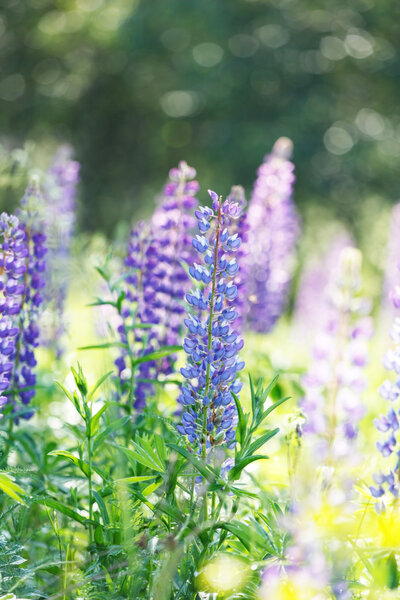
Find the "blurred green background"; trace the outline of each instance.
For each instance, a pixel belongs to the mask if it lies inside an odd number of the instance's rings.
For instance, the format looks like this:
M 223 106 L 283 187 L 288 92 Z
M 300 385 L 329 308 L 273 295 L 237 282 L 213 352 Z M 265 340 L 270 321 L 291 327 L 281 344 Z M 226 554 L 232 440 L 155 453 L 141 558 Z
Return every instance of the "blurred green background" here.
M 294 140 L 297 178 L 296 199 L 302 213 L 325 204 L 338 217 L 355 224 L 362 204 L 373 199 L 374 206 L 396 202 L 399 192 L 400 136 L 400 3 L 377 0 L 181 0 L 2 0 L 0 11 L 0 143 L 7 152 L 26 143 L 38 166 L 44 166 L 58 143 L 71 143 L 82 166 L 80 225 L 83 230 L 101 230 L 111 234 L 118 222 L 148 214 L 170 168 L 182 158 L 197 168 L 202 188 L 210 187 L 226 194 L 232 184 L 242 183 L 250 191 L 257 167 L 278 136 L 286 135 Z M 2 205 L 7 205 L 16 189 L 3 178 Z

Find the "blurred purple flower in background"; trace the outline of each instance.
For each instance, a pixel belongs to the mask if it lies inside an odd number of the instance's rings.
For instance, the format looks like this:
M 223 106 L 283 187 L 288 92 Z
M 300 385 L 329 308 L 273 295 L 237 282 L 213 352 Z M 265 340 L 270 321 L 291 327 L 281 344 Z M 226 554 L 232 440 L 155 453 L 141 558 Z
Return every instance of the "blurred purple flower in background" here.
M 368 316 L 371 304 L 359 295 L 362 287 L 361 267 L 362 263 L 361 251 L 348 247 L 342 250 L 337 268 L 333 270 L 326 289 L 329 300 L 323 329 L 315 338 L 313 349 L 313 362 L 303 380 L 305 395 L 301 403 L 306 419 L 304 430 L 308 437 L 317 447 L 323 460 L 329 457 L 337 459 L 346 455 L 354 444 L 357 434 L 359 422 L 365 412 L 362 397 L 366 384 L 364 369 L 368 362 L 368 342 L 373 332 L 372 320 Z
M 245 248 L 247 255 L 244 265 L 244 273 L 248 302 L 246 320 L 248 330 L 265 333 L 271 330 L 283 311 L 287 302 L 295 255 L 295 248 L 300 230 L 299 221 L 293 201 L 293 187 L 295 180 L 293 163 L 289 159 L 292 152 L 292 142 L 287 138 L 279 138 L 275 144 L 271 153 L 267 155 L 259 169 L 247 214 L 248 238 Z
M 329 281 L 339 262 L 341 252 L 346 247 L 355 246 L 350 234 L 343 232 L 336 235 L 329 245 L 322 257 L 313 257 L 310 261 L 306 261 L 302 271 L 297 289 L 293 319 L 294 325 L 303 338 L 307 338 L 314 337 L 316 331 L 321 330 L 325 323 L 330 309 L 329 294 Z
M 185 294 L 190 288 L 191 284 L 187 270 L 194 254 L 191 237 L 196 221 L 192 213 L 197 204 L 196 194 L 200 186 L 195 179 L 196 171 L 182 160 L 177 168 L 171 169 L 168 182 L 164 190 L 164 194 L 152 217 L 149 225 L 141 223 L 132 230 L 125 265 L 132 271 L 126 280 L 127 286 L 124 319 L 130 319 L 129 323 L 120 323 L 119 332 L 124 343 L 134 345 L 141 356 L 151 353 L 160 348 L 179 344 L 181 340 L 181 327 L 185 310 L 183 305 Z M 146 398 L 154 389 L 150 379 L 157 380 L 160 376 L 164 378 L 173 372 L 174 355 L 140 363 L 135 374 L 134 407 L 143 408 Z M 132 370 L 127 364 L 128 351 L 126 351 L 116 360 L 121 380 L 133 378 Z M 130 341 L 128 333 L 129 326 L 134 333 L 134 341 Z
M 47 277 L 44 292 L 48 306 L 41 321 L 41 340 L 43 344 L 53 348 L 59 358 L 63 351 L 61 339 L 65 331 L 64 314 L 64 307 L 71 275 L 71 249 L 76 219 L 76 198 L 80 167 L 79 163 L 71 159 L 72 151 L 69 147 L 61 147 L 56 154 L 52 165 L 45 175 L 43 185 L 43 193 L 46 206 L 45 215 L 45 231 L 48 242 Z

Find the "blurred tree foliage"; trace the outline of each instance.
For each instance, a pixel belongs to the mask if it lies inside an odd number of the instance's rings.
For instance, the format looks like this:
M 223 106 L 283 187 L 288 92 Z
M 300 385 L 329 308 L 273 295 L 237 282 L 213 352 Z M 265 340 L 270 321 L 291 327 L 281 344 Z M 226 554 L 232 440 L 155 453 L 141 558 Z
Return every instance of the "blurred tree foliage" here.
M 70 141 L 82 166 L 82 201 L 81 224 L 84 229 L 102 228 L 110 232 L 118 221 L 149 212 L 153 199 L 163 184 L 169 168 L 183 158 L 197 168 L 202 183 L 226 194 L 231 184 L 243 183 L 250 191 L 256 168 L 277 137 L 286 135 L 294 139 L 298 181 L 297 199 L 300 206 L 326 204 L 351 221 L 356 219 L 360 203 L 372 195 L 392 203 L 398 196 L 400 153 L 400 38 L 399 34 L 400 4 L 374 0 L 190 0 L 2 0 L 0 7 L 0 126 L 2 143 L 11 149 L 32 139 L 45 155 L 59 142 Z

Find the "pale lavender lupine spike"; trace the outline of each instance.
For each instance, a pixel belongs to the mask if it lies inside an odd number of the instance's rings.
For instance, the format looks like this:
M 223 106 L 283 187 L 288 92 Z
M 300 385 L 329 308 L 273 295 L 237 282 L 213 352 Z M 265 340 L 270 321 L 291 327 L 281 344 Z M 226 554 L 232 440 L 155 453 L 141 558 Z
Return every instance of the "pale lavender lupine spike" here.
M 300 232 L 299 221 L 293 201 L 294 165 L 289 159 L 292 149 L 292 142 L 287 138 L 279 138 L 275 144 L 271 153 L 267 155 L 259 169 L 247 215 L 248 237 L 246 248 L 247 257 L 244 263 L 244 275 L 246 279 L 247 302 L 246 321 L 248 329 L 264 333 L 270 331 L 284 310 L 287 301 L 292 275 L 296 243 Z
M 305 395 L 301 404 L 306 420 L 304 431 L 308 438 L 319 450 L 322 459 L 329 457 L 339 458 L 345 456 L 353 445 L 357 437 L 359 422 L 365 412 L 362 396 L 366 384 L 364 369 L 368 361 L 368 343 L 373 331 L 372 321 L 368 316 L 371 304 L 359 295 L 362 287 L 361 270 L 362 255 L 359 250 L 349 247 L 342 251 L 339 262 L 339 268 L 333 272 L 333 281 L 329 281 L 327 287 L 329 304 L 323 329 L 316 335 L 313 348 L 313 361 L 303 380 Z
M 306 260 L 299 281 L 296 294 L 295 305 L 293 319 L 295 329 L 300 333 L 302 337 L 311 338 L 319 329 L 320 331 L 326 321 L 329 308 L 329 298 L 328 285 L 333 273 L 337 270 L 341 253 L 345 247 L 351 247 L 355 245 L 351 235 L 347 232 L 342 232 L 335 236 L 322 256 L 313 256 L 310 260 Z
M 42 326 L 42 342 L 48 346 L 53 348 L 58 357 L 64 352 L 61 341 L 65 329 L 64 322 L 64 307 L 69 285 L 71 273 L 71 247 L 75 228 L 77 187 L 79 183 L 80 164 L 71 158 L 72 150 L 66 146 L 59 149 L 50 168 L 45 175 L 43 183 L 43 193 L 46 204 L 45 219 L 45 232 L 47 237 L 49 250 L 47 262 L 48 275 L 44 294 L 49 305 L 49 309 L 44 316 Z

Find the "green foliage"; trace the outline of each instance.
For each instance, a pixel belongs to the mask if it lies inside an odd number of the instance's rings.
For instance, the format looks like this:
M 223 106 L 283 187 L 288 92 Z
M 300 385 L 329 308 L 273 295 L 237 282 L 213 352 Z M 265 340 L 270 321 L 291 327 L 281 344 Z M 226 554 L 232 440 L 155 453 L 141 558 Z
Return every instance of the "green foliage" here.
M 150 402 L 138 420 L 125 414 L 124 406 L 113 400 L 114 388 L 108 385 L 110 373 L 106 374 L 90 386 L 81 367 L 72 368 L 75 390 L 58 384 L 80 419 L 66 430 L 61 447 L 54 444 L 36 445 L 35 432 L 16 434 L 19 443 L 15 448 L 21 462 L 33 460 L 40 470 L 36 473 L 22 472 L 24 488 L 15 483 L 12 489 L 25 503 L 25 507 L 3 496 L 2 527 L 17 539 L 20 534 L 24 545 L 11 545 L 4 539 L 0 561 L 3 566 L 0 591 L 24 592 L 30 598 L 43 597 L 98 599 L 149 598 L 149 589 L 152 597 L 165 600 L 199 598 L 195 574 L 211 561 L 226 553 L 257 561 L 277 552 L 283 543 L 278 527 L 271 533 L 276 518 L 271 512 L 270 498 L 264 506 L 264 498 L 250 491 L 240 483 L 240 476 L 251 462 L 260 458 L 257 453 L 278 430 L 264 431 L 264 423 L 271 411 L 263 408 L 274 383 L 264 389 L 262 382 L 253 391 L 251 415 L 241 413 L 241 442 L 236 452 L 233 476 L 221 476 L 221 461 L 205 465 L 181 440 L 172 421 L 159 413 L 155 404 Z M 259 574 L 255 571 L 242 582 L 241 594 L 232 593 L 226 598 L 254 597 Z M 44 596 L 36 595 L 35 589 L 46 591 Z M 256 506 L 259 517 L 250 516 Z M 9 486 L 13 479 L 8 476 L 4 478 Z M 205 496 L 208 509 L 204 514 Z

